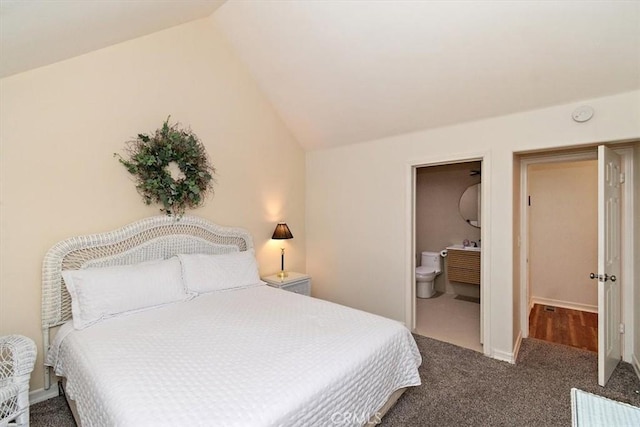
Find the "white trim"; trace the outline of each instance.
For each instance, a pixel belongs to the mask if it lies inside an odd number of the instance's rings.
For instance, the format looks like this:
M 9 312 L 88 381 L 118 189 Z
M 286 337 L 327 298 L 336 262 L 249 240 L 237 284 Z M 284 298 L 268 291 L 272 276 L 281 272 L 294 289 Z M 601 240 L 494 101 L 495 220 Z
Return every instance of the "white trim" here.
M 31 405 L 42 402 L 44 401 L 58 396 L 59 392 L 57 387 L 53 387 L 46 390 L 42 388 L 35 390 L 29 392 L 29 404 Z
M 407 213 L 407 224 L 405 240 L 406 243 L 405 256 L 409 258 L 409 262 L 404 264 L 408 266 L 405 275 L 405 282 L 409 282 L 409 286 L 405 286 L 405 322 L 411 331 L 415 332 L 416 326 L 416 309 L 415 270 L 416 266 L 415 251 L 415 200 L 416 168 L 411 162 L 407 166 L 405 175 L 406 181 L 405 188 L 407 189 L 405 209 Z
M 634 200 L 634 170 L 633 165 L 634 155 L 634 151 L 632 147 L 618 148 L 613 150 L 622 157 L 622 167 L 625 174 L 625 182 L 622 189 L 624 202 L 622 224 L 623 228 L 622 237 L 622 264 L 621 297 L 622 321 L 625 325 L 625 332 L 622 338 L 622 357 L 624 361 L 629 362 L 632 360 L 634 344 L 634 259 Z
M 619 148 L 612 147 L 614 151 L 622 156 L 622 160 L 624 164 L 625 182 L 624 189 L 623 223 L 625 231 L 622 236 L 623 270 L 621 283 L 622 289 L 622 321 L 625 325 L 625 333 L 623 339 L 623 360 L 629 362 L 632 356 L 634 337 L 634 322 L 633 289 L 634 265 L 633 236 L 634 226 L 633 185 L 634 181 L 633 158 L 633 148 L 629 147 Z M 528 292 L 528 231 L 527 200 L 526 196 L 528 187 L 527 168 L 530 164 L 566 162 L 597 159 L 597 146 L 593 146 L 570 153 L 559 154 L 552 152 L 546 152 L 536 156 L 521 158 L 520 165 L 520 251 L 520 293 L 521 333 L 523 338 L 528 337 L 530 304 Z
M 499 350 L 494 350 L 493 354 L 493 358 L 498 360 L 507 362 L 511 364 L 515 364 L 515 352 L 507 352 Z
M 513 357 L 513 362 L 511 363 L 516 363 L 521 346 L 523 338 L 522 339 L 522 334 L 523 333 L 519 332 L 514 346 Z
M 410 259 L 405 262 L 406 268 L 405 278 L 407 278 L 405 286 L 405 317 L 407 325 L 411 325 L 411 329 L 415 330 L 416 319 L 415 302 L 415 246 L 414 242 L 415 230 L 415 172 L 418 167 L 435 166 L 440 165 L 478 161 L 482 162 L 482 172 L 485 177 L 482 182 L 481 191 L 482 208 L 481 216 L 484 220 L 481 229 L 482 253 L 483 251 L 481 270 L 481 341 L 483 345 L 483 353 L 487 356 L 501 359 L 491 347 L 491 265 L 490 212 L 491 200 L 490 196 L 492 172 L 490 158 L 490 152 L 479 152 L 451 154 L 437 157 L 411 160 L 406 163 L 405 176 L 406 199 L 405 203 L 406 215 L 406 237 L 405 256 Z
M 492 242 L 489 236 L 491 236 L 491 188 L 492 172 L 491 159 L 489 153 L 484 153 L 481 162 L 481 169 L 489 179 L 485 179 L 481 187 L 481 218 L 483 218 L 481 229 L 482 254 L 481 259 L 481 286 L 480 290 L 481 300 L 481 334 L 480 338 L 483 345 L 484 353 L 487 356 L 492 349 L 491 332 L 491 307 L 492 299 L 491 295 L 492 283 L 491 278 Z
M 596 305 L 584 304 L 553 299 L 532 296 L 530 300 L 531 300 L 531 308 L 534 304 L 547 305 L 575 310 L 588 312 L 593 313 L 598 313 L 598 306 Z

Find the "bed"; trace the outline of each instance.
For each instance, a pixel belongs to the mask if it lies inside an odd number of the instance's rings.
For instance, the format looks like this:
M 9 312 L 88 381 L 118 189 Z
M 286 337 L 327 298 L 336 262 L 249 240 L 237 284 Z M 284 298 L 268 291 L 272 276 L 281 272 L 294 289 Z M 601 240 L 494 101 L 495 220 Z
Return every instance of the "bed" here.
M 43 335 L 45 342 L 45 387 L 49 387 L 49 366 L 62 378 L 79 426 L 181 425 L 190 426 L 305 426 L 375 424 L 407 387 L 419 385 L 420 354 L 410 332 L 399 322 L 317 299 L 269 287 L 258 279 L 252 237 L 243 229 L 218 226 L 198 217 L 184 216 L 178 221 L 168 217 L 150 217 L 112 232 L 66 239 L 49 250 L 43 264 Z M 57 329 L 53 343 L 49 343 L 52 328 Z

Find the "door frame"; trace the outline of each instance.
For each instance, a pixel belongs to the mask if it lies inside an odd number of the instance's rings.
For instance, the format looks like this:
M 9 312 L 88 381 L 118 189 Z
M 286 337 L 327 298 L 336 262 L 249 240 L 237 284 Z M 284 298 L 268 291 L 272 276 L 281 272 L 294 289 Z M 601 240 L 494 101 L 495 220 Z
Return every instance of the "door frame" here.
M 409 278 L 405 290 L 405 324 L 414 333 L 416 326 L 416 292 L 415 279 L 416 257 L 415 239 L 416 225 L 416 174 L 417 168 L 469 162 L 480 161 L 483 176 L 481 190 L 481 212 L 482 224 L 480 229 L 482 246 L 480 295 L 481 301 L 480 323 L 483 354 L 492 357 L 490 316 L 491 312 L 491 275 L 490 262 L 491 258 L 490 219 L 491 170 L 490 153 L 485 151 L 422 159 L 417 159 L 410 161 L 406 164 L 406 201 L 405 205 L 406 219 L 405 253 L 407 257 L 405 277 Z
M 625 184 L 623 188 L 622 227 L 622 255 L 621 306 L 622 314 L 621 319 L 625 326 L 625 332 L 622 340 L 622 357 L 624 361 L 631 362 L 633 350 L 634 324 L 633 319 L 633 300 L 634 292 L 632 284 L 634 275 L 633 228 L 634 209 L 633 190 L 633 147 L 616 148 L 614 144 L 609 144 L 612 149 L 621 156 L 623 172 L 625 173 Z M 586 160 L 594 160 L 598 158 L 596 145 L 590 147 L 561 153 L 555 152 L 546 152 L 520 159 L 520 288 L 520 321 L 522 338 L 527 338 L 529 333 L 529 314 L 531 308 L 529 302 L 528 239 L 529 222 L 527 206 L 528 166 L 534 164 L 568 162 Z M 584 273 L 587 279 L 588 271 Z

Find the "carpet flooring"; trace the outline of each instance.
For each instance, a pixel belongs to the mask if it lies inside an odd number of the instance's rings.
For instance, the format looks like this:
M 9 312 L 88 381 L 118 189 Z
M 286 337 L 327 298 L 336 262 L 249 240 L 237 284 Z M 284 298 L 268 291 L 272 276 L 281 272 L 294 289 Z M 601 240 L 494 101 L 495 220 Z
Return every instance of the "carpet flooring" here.
M 546 426 L 571 426 L 570 389 L 573 387 L 640 407 L 640 381 L 629 363 L 620 363 L 606 387 L 599 387 L 597 383 L 597 355 L 592 352 L 554 344 L 531 338 L 523 340 L 517 364 L 513 365 L 488 358 L 477 352 L 425 337 L 415 336 L 423 361 L 420 371 L 423 385 L 409 389 L 383 419 L 381 425 L 386 427 L 407 426 Z M 75 425 L 63 397 L 58 397 L 31 406 L 31 427 L 66 427 Z
M 597 383 L 597 353 L 529 338 L 523 341 L 518 358 L 518 363 L 514 365 L 488 358 L 474 351 L 424 337 L 415 336 L 423 358 L 420 372 L 423 384 L 419 387 L 409 389 L 383 419 L 382 425 L 387 427 L 406 426 L 571 426 L 570 388 L 574 387 L 640 407 L 640 381 L 629 363 L 620 363 L 606 387 L 602 388 Z

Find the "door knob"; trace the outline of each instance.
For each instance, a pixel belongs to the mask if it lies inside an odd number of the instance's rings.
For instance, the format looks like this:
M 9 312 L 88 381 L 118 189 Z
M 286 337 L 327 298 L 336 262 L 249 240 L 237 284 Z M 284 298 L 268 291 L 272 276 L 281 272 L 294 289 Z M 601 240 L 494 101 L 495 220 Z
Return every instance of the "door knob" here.
M 605 282 L 609 280 L 612 280 L 610 281 L 615 282 L 617 279 L 615 275 L 613 275 L 609 276 L 609 275 L 605 273 L 604 275 L 597 275 L 594 273 L 590 273 L 589 277 L 591 278 L 589 279 L 597 279 L 601 282 Z

